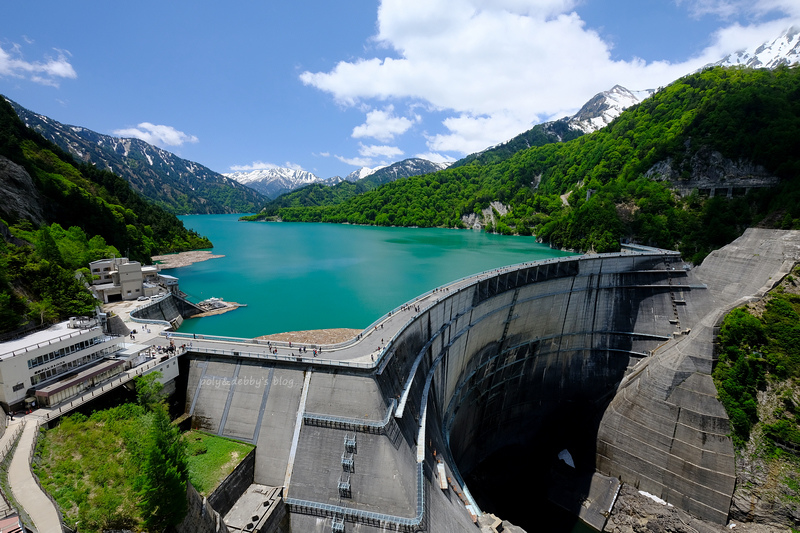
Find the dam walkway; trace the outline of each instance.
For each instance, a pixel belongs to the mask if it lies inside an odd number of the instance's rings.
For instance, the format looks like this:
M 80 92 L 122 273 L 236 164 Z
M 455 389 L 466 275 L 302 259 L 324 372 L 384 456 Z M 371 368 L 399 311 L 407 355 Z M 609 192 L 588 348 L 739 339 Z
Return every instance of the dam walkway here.
M 161 344 L 165 346 L 172 342 L 177 346 L 185 345 L 187 350 L 196 353 L 278 362 L 284 362 L 315 366 L 342 367 L 367 371 L 376 370 L 379 375 L 391 358 L 394 339 L 418 317 L 447 297 L 490 278 L 497 280 L 530 267 L 563 264 L 574 261 L 576 256 L 549 259 L 540 261 L 521 263 L 483 272 L 457 280 L 427 292 L 387 313 L 350 340 L 335 344 L 316 344 L 216 336 L 197 333 L 161 332 L 161 339 L 150 340 L 149 344 Z M 656 251 L 672 258 L 680 257 L 678 252 L 641 247 L 632 249 L 628 253 L 652 253 Z M 704 289 L 704 286 L 693 287 L 689 285 L 673 284 L 672 289 Z M 656 288 L 665 289 L 664 285 L 637 285 L 630 288 Z

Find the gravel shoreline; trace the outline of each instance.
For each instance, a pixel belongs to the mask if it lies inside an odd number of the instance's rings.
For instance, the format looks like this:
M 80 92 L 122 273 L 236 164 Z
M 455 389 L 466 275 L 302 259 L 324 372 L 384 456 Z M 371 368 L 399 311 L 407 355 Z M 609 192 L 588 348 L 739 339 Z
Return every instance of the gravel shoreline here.
M 287 342 L 290 341 L 294 343 L 326 345 L 340 343 L 351 339 L 363 331 L 361 329 L 339 328 L 333 328 L 331 329 L 309 330 L 304 331 L 286 332 L 260 336 L 255 338 L 263 340 L 271 340 Z
M 161 265 L 161 269 L 169 269 L 187 266 L 197 262 L 205 261 L 211 259 L 224 257 L 224 255 L 216 255 L 209 251 L 198 251 L 196 250 L 172 254 L 152 256 L 153 261 Z

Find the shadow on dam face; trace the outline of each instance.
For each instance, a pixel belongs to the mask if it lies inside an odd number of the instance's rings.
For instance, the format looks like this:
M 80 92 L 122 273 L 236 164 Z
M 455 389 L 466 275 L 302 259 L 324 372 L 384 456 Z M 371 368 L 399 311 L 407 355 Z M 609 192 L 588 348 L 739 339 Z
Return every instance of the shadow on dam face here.
M 502 447 L 482 459 L 468 471 L 462 471 L 463 478 L 480 508 L 531 532 L 537 531 L 582 533 L 596 531 L 578 518 L 579 505 L 589 492 L 589 482 L 595 470 L 595 442 L 599 418 L 591 415 L 597 408 L 588 401 L 567 401 L 546 416 L 538 413 L 541 425 L 537 432 L 525 439 Z M 567 450 L 574 467 L 558 457 L 563 450 Z M 550 497 L 556 497 L 565 508 L 555 503 Z
M 601 417 L 628 365 L 628 357 L 606 352 L 540 353 L 541 345 L 537 344 L 513 355 L 523 362 L 521 372 L 503 384 L 467 397 L 457 410 L 449 434 L 450 452 L 465 482 L 480 508 L 529 531 L 570 532 L 595 531 L 577 518 L 581 504 L 589 494 L 589 484 L 594 473 L 597 434 Z M 564 449 L 568 452 L 574 468 L 559 457 Z

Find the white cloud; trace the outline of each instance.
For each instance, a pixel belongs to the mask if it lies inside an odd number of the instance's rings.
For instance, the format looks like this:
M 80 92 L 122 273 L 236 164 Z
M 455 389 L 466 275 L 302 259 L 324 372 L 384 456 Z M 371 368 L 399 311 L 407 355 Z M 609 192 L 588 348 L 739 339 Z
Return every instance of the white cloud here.
M 374 157 L 395 157 L 403 154 L 403 151 L 397 147 L 384 145 L 368 145 L 360 144 L 359 152 L 360 156 L 373 158 Z
M 718 31 L 714 34 L 714 42 L 702 53 L 703 64 L 719 61 L 723 57 L 730 53 L 755 47 L 763 43 L 774 39 L 788 27 L 786 19 L 781 19 L 756 25 L 742 26 L 734 24 Z
M 800 4 L 795 0 L 676 0 L 677 5 L 686 5 L 694 16 L 715 15 L 725 19 L 740 15 L 746 15 L 760 17 L 773 13 L 782 13 L 789 17 L 796 17 L 800 15 Z
M 65 50 L 54 49 L 57 54 L 55 58 L 47 57 L 42 61 L 29 62 L 24 59 L 19 45 L 14 44 L 9 52 L 0 46 L 0 77 L 9 77 L 27 79 L 36 83 L 57 87 L 60 79 L 76 79 L 78 75 L 68 60 L 69 52 Z
M 154 145 L 163 146 L 180 146 L 186 143 L 195 143 L 200 140 L 194 135 L 189 135 L 170 126 L 162 125 L 157 125 L 147 122 L 142 122 L 135 127 L 115 130 L 111 133 L 123 137 L 130 137 L 137 138 Z
M 343 156 L 335 155 L 336 159 L 346 164 L 357 167 L 371 167 L 373 163 L 371 158 L 358 157 L 348 158 Z
M 524 121 L 510 113 L 499 113 L 491 116 L 480 116 L 462 115 L 445 119 L 443 123 L 448 130 L 449 134 L 439 134 L 428 137 L 428 147 L 433 150 L 440 151 L 451 151 L 463 153 L 472 153 L 483 150 L 498 143 L 497 139 L 507 140 L 532 127 L 532 123 Z
M 456 158 L 443 154 L 436 152 L 427 152 L 425 153 L 416 154 L 414 157 L 438 163 L 452 163 L 456 161 Z
M 295 170 L 304 170 L 301 166 L 295 163 L 287 162 L 282 165 L 278 165 L 261 161 L 254 161 L 253 163 L 244 165 L 231 165 L 230 170 L 235 172 L 240 171 L 244 171 L 265 170 L 279 168 L 287 168 Z
M 420 117 L 416 114 L 413 120 L 405 117 L 398 117 L 394 115 L 394 106 L 390 105 L 382 110 L 372 110 L 367 113 L 365 123 L 354 128 L 352 135 L 353 138 L 371 137 L 383 142 L 387 142 L 391 140 L 396 136 L 404 133 L 410 129 L 414 123 L 419 121 Z
M 745 8 L 753 21 L 749 26 L 731 25 L 712 36 L 712 45 L 697 56 L 680 63 L 634 59 L 623 61 L 612 60 L 611 47 L 573 11 L 580 0 L 382 0 L 378 12 L 377 50 L 384 52 L 382 57 L 375 56 L 340 62 L 327 72 L 302 72 L 301 82 L 331 94 L 339 103 L 349 106 L 379 101 L 387 102 L 383 111 L 371 111 L 366 123 L 353 129 L 353 136 L 370 136 L 380 140 L 392 139 L 392 130 L 385 126 L 393 116 L 391 102 L 422 105 L 451 115 L 442 122 L 449 132 L 428 137 L 429 150 L 471 153 L 508 139 L 540 121 L 558 118 L 572 113 L 592 96 L 617 84 L 633 90 L 657 88 L 745 46 L 757 44 L 775 36 L 794 21 L 800 21 L 800 2 L 793 0 L 697 0 L 682 0 L 694 13 L 741 13 Z M 783 19 L 764 23 L 760 17 L 782 12 Z
M 402 150 L 395 146 L 379 145 L 365 145 L 359 142 L 359 157 L 350 157 L 335 155 L 336 159 L 353 166 L 360 167 L 373 167 L 377 165 L 384 165 L 388 164 L 404 153 Z

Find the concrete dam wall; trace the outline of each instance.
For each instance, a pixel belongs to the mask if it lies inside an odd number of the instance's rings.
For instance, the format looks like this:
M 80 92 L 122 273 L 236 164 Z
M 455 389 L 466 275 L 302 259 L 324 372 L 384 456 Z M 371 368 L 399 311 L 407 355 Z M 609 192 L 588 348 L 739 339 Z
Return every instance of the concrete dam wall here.
M 385 397 L 399 399 L 398 422 L 408 441 L 419 443 L 419 420 L 426 417 L 427 453 L 444 455 L 455 472 L 472 470 L 487 456 L 510 445 L 527 443 L 546 430 L 553 459 L 561 448 L 569 448 L 582 470 L 595 471 L 594 436 L 602 413 L 627 371 L 679 331 L 682 311 L 678 306 L 692 290 L 706 290 L 701 286 L 691 286 L 678 253 L 618 254 L 551 260 L 488 277 L 452 294 L 445 292 L 438 303 L 403 329 L 389 347 L 389 361 L 377 377 Z M 588 431 L 569 432 L 569 426 L 580 426 Z
M 333 519 L 355 523 L 358 531 L 434 531 L 443 533 L 473 531 L 471 516 L 480 487 L 464 481 L 491 456 L 547 438 L 549 458 L 565 447 L 572 453 L 577 471 L 602 473 L 634 485 L 704 519 L 725 523 L 735 482 L 733 452 L 727 416 L 718 401 L 711 377 L 714 332 L 726 310 L 766 291 L 800 258 L 800 232 L 749 230 L 742 238 L 710 256 L 700 268 L 687 269 L 677 253 L 655 250 L 556 259 L 509 267 L 462 280 L 423 296 L 380 320 L 387 329 L 368 329 L 350 343 L 324 350 L 324 358 L 272 356 L 254 340 L 196 341 L 189 364 L 187 408 L 207 430 L 257 443 L 255 483 L 283 487 L 294 531 L 331 531 Z M 369 357 L 377 335 L 389 340 L 377 358 Z M 507 485 L 520 486 L 517 471 L 501 472 Z

